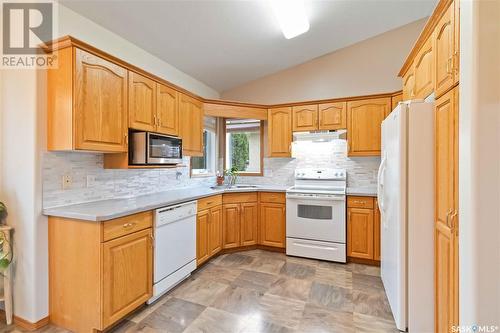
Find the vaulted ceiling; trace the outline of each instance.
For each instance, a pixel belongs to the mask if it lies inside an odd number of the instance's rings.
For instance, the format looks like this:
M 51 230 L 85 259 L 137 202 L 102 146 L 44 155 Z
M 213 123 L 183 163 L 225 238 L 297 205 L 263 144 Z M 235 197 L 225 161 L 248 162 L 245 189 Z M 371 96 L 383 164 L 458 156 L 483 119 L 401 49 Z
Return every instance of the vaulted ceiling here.
M 307 61 L 430 15 L 437 0 L 358 0 L 306 1 L 306 8 L 310 23 L 310 31 L 289 41 L 284 38 L 269 5 L 265 0 L 255 1 L 172 1 L 106 0 L 102 1 L 62 0 L 64 5 L 110 30 L 220 92 L 230 89 L 255 79 Z

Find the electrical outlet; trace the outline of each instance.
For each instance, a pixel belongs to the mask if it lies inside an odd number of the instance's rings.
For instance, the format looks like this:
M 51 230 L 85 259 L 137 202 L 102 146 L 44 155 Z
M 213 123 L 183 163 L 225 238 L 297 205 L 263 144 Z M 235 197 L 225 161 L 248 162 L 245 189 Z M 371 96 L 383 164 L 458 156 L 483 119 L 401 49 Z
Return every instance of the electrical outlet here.
M 63 175 L 62 178 L 62 189 L 64 190 L 70 188 L 72 184 L 72 179 L 71 175 Z
M 96 176 L 94 175 L 87 175 L 86 180 L 86 184 L 87 188 L 90 188 L 95 186 L 96 180 Z

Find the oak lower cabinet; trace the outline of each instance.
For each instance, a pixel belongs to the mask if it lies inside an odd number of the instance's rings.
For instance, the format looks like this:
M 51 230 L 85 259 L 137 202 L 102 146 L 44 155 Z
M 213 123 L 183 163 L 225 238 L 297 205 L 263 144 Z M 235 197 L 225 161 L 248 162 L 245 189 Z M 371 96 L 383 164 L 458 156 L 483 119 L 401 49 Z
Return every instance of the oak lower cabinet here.
M 240 203 L 240 210 L 241 213 L 240 218 L 240 242 L 242 246 L 256 245 L 258 242 L 258 223 L 259 217 L 258 202 L 250 202 L 248 203 Z
M 256 192 L 251 193 L 223 194 L 223 248 L 227 249 L 257 244 L 258 238 L 258 197 Z
M 49 216 L 49 302 L 50 320 L 54 324 L 75 332 L 92 332 L 96 330 L 105 330 L 147 301 L 152 296 L 153 258 L 152 225 L 153 213 L 149 211 L 102 222 L 95 222 Z
M 354 258 L 380 261 L 380 214 L 376 205 L 376 199 L 369 197 L 348 196 L 347 205 L 347 257 Z
M 128 84 L 127 69 L 107 59 L 73 46 L 68 46 L 57 51 L 58 63 L 57 68 L 47 70 L 48 95 L 47 104 L 47 148 L 54 151 L 77 150 L 107 152 L 126 152 L 128 148 Z
M 382 98 L 352 101 L 347 102 L 347 130 L 348 152 L 348 156 L 376 156 L 380 155 L 381 149 L 381 123 L 391 111 L 391 97 Z
M 282 107 L 280 108 L 268 109 L 268 157 L 291 157 L 292 129 L 292 107 Z
M 260 216 L 259 244 L 272 247 L 285 248 L 286 242 L 286 214 L 285 193 L 278 193 L 262 192 L 260 195 Z
M 196 235 L 197 240 L 196 245 L 196 251 L 197 265 L 199 266 L 216 254 L 222 249 L 222 195 L 218 195 L 198 200 L 198 205 Z

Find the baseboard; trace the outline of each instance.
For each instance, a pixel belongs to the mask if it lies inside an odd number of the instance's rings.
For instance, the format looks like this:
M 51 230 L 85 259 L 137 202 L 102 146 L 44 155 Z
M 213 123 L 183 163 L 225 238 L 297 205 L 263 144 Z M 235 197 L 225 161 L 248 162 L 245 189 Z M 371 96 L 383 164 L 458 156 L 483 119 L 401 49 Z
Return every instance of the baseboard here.
M 34 323 L 22 318 L 15 315 L 13 315 L 13 324 L 25 330 L 32 331 L 39 329 L 49 324 L 49 316 L 45 317 Z M 5 320 L 6 317 L 4 309 L 0 309 L 0 319 Z
M 368 259 L 357 258 L 351 257 L 347 257 L 347 262 L 357 263 L 362 264 L 374 266 L 380 266 L 380 261 Z

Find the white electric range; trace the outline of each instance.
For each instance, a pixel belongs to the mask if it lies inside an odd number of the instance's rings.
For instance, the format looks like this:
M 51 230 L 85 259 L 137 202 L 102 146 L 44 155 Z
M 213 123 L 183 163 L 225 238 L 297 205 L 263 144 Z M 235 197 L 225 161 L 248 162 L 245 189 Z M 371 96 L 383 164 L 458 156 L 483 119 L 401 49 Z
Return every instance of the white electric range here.
M 286 253 L 289 255 L 326 260 L 346 263 L 346 169 L 318 168 L 308 168 L 295 170 L 295 185 L 286 191 Z

